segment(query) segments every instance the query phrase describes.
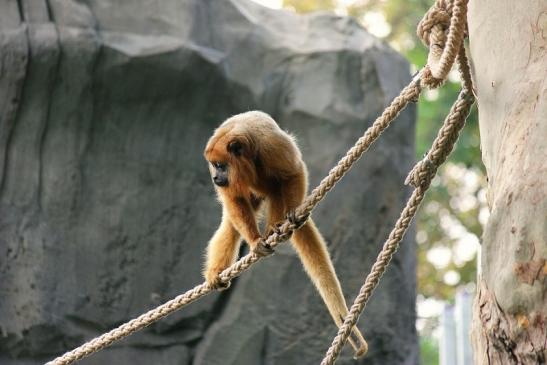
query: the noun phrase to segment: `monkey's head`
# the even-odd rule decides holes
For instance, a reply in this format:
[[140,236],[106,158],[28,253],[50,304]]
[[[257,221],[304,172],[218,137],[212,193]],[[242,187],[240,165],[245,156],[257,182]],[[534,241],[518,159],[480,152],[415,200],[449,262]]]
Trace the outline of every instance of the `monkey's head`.
[[222,125],[215,132],[207,144],[204,155],[209,164],[209,168],[213,182],[217,187],[224,188],[236,188],[239,186],[248,186],[253,185],[256,179],[256,166],[255,168],[256,155],[252,141],[245,133],[236,133],[233,129]]

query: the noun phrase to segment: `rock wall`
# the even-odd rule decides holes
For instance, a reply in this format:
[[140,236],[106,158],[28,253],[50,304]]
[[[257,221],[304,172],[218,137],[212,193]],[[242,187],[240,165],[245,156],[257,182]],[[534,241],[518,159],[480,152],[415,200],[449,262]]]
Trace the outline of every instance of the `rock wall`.
[[[200,283],[204,249],[221,216],[201,151],[215,126],[231,115],[251,109],[263,109],[297,137],[310,170],[310,184],[314,187],[410,78],[406,61],[348,18],[324,14],[304,16],[266,9],[245,0],[145,0],[126,2],[110,0],[2,0],[0,9],[0,364],[40,364]],[[81,364],[318,364],[337,330],[289,244],[283,246],[273,258],[261,262],[233,283],[231,290],[210,296],[85,360]],[[314,216],[328,243],[348,301],[352,301],[409,193],[401,185],[414,157],[414,107],[405,111],[359,164],[316,209]],[[358,324],[370,344],[370,355],[359,362],[352,361],[349,347],[337,364],[417,364],[418,350],[415,328],[415,246],[410,232]]]

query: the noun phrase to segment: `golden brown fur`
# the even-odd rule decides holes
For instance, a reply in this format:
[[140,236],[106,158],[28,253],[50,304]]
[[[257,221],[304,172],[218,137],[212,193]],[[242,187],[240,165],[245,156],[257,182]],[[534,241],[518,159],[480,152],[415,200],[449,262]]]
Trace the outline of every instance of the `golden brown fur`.
[[[234,116],[225,121],[214,133],[207,144],[204,155],[210,163],[210,170],[219,198],[223,205],[223,215],[221,224],[209,243],[204,274],[207,281],[214,285],[218,285],[218,274],[236,260],[241,235],[256,254],[264,253],[261,234],[257,222],[257,216],[262,200],[267,201],[267,225],[268,229],[284,219],[287,213],[295,209],[305,198],[308,183],[307,170],[294,138],[279,128],[275,121],[265,113],[254,111]],[[347,314],[347,308],[342,291],[323,238],[311,218],[299,230],[295,231],[291,239],[306,271],[317,288],[337,326]],[[350,342],[356,352],[356,356],[360,356],[367,352],[367,345],[358,329],[354,328]]]

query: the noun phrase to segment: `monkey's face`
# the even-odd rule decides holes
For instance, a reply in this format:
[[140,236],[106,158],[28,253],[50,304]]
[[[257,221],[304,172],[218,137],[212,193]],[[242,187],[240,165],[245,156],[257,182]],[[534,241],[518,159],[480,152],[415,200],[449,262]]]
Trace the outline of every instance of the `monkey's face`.
[[224,188],[228,188],[233,191],[237,191],[252,184],[256,179],[256,170],[253,160],[254,153],[248,140],[243,136],[239,135],[235,136],[231,133],[223,132],[218,130],[209,141],[204,153],[205,157],[209,163],[209,168],[213,182],[217,187]]
[[235,177],[230,178],[230,174],[232,170],[233,165],[238,163],[238,159],[242,157],[243,144],[239,141],[233,140],[226,145],[225,149],[221,147],[222,143],[217,144],[214,152],[212,151],[206,152],[206,158],[208,154],[210,158],[209,163],[209,167],[213,183],[219,187],[228,187],[231,179],[232,181]]
[[226,187],[229,185],[228,168],[228,164],[224,162],[211,161],[209,167],[213,183],[219,187]]

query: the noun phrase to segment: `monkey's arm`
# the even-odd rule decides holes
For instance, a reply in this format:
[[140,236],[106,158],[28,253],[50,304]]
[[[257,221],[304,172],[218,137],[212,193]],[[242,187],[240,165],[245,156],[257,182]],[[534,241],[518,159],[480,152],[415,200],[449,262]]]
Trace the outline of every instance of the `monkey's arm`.
[[250,201],[241,196],[231,196],[227,194],[220,194],[226,210],[234,227],[241,235],[250,246],[254,250],[261,240],[261,236],[255,217],[255,213]]
[[228,267],[236,260],[239,246],[240,235],[229,220],[229,213],[223,208],[223,215],[221,223],[219,227],[211,239],[208,246],[206,256],[206,262],[203,274],[206,280],[210,283],[216,286],[218,282],[218,274]]

